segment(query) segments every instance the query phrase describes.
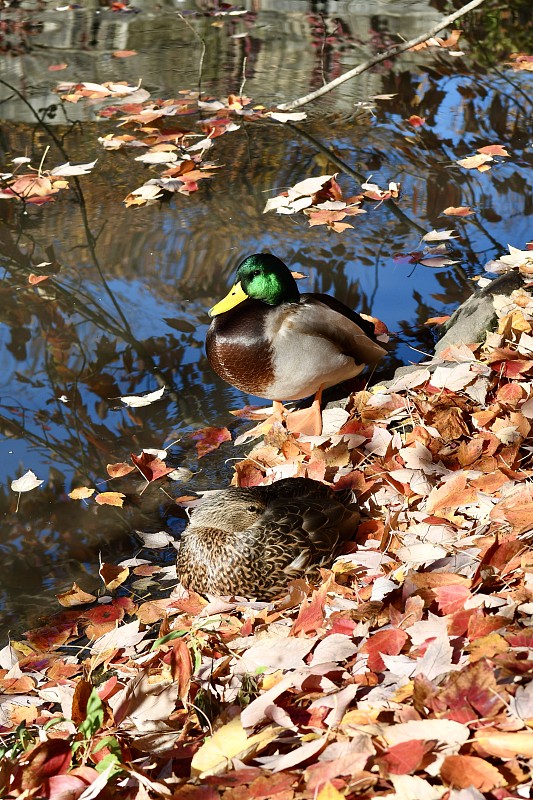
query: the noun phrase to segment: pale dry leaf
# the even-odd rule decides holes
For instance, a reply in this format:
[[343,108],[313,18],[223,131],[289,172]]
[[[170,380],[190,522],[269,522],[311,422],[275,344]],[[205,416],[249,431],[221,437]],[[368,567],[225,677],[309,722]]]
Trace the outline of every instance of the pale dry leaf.
[[33,470],[29,470],[19,478],[12,481],[11,484],[11,488],[13,491],[21,493],[30,491],[42,485],[45,481],[38,479]]
[[162,398],[166,387],[162,387],[162,388],[142,396],[122,396],[119,398],[126,406],[136,408],[146,406]]

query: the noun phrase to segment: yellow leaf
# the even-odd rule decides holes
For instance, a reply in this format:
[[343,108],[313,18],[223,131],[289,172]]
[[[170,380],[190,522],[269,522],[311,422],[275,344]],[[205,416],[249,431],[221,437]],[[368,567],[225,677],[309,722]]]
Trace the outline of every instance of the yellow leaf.
[[504,732],[493,730],[488,731],[477,731],[474,735],[476,747],[482,750],[484,754],[495,756],[504,759],[509,759],[518,756],[524,757],[529,759],[533,757],[533,736],[531,731],[523,732]]
[[193,757],[191,765],[191,777],[198,777],[202,778],[223,772],[231,766],[231,760],[237,756],[241,761],[265,746],[270,742],[274,740],[281,729],[272,727],[266,729],[255,735],[248,737],[242,725],[240,716],[236,716],[228,723],[219,728],[202,746]]
[[333,785],[329,780],[322,788],[316,797],[316,800],[344,800],[344,795],[339,792]]

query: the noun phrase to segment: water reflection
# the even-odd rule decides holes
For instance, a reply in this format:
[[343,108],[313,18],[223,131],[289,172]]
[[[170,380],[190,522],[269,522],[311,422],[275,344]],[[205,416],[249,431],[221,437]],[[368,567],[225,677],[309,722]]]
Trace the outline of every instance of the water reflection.
[[[128,153],[102,151],[97,137],[116,129],[116,122],[96,119],[90,102],[67,107],[66,114],[84,125],[69,126],[53,88],[57,79],[138,81],[161,97],[197,87],[201,37],[207,46],[202,79],[204,89],[215,95],[237,90],[246,77],[245,93],[264,101],[289,99],[335,76],[383,46],[399,31],[407,38],[430,26],[438,13],[424,3],[351,3],[317,4],[272,2],[248,3],[242,16],[214,16],[207,5],[135,3],[140,13],[115,13],[94,3],[73,12],[32,11],[31,29],[20,27],[27,11],[22,7],[1,12],[12,22],[13,57],[0,63],[0,77],[20,92],[27,103],[3,85],[2,169],[6,172],[13,157],[28,154],[37,165],[48,147],[45,166],[99,160],[94,172],[54,203],[26,208],[0,199],[1,325],[0,377],[1,483],[0,582],[6,627],[24,626],[41,608],[56,608],[53,594],[75,580],[92,589],[98,554],[115,559],[136,551],[135,527],[153,530],[166,523],[169,501],[157,486],[137,495],[125,510],[73,503],[66,495],[76,485],[105,485],[107,464],[122,461],[144,447],[171,446],[171,462],[200,469],[192,484],[196,489],[227,484],[235,451],[231,444],[198,462],[188,431],[207,425],[238,425],[227,412],[251,400],[217,379],[204,358],[203,341],[208,322],[205,310],[226,293],[237,263],[250,252],[270,250],[309,276],[303,290],[330,292],[359,310],[378,314],[400,336],[390,364],[416,360],[433,345],[425,319],[451,311],[471,290],[471,278],[508,242],[522,248],[530,235],[531,198],[526,171],[531,125],[524,99],[532,97],[528,74],[495,71],[488,76],[474,64],[442,54],[410,54],[335,92],[310,111],[310,121],[298,126],[249,123],[217,139],[213,155],[222,169],[194,195],[139,209],[125,209],[121,199],[152,174]],[[266,199],[305,177],[337,171],[345,194],[354,194],[369,174],[375,182],[401,181],[403,193],[396,209],[385,203],[356,218],[354,230],[341,235],[308,226],[305,218],[262,214]],[[432,271],[394,258],[419,249],[421,231],[453,227],[461,234],[452,246],[460,266]],[[483,174],[462,171],[454,161],[496,140],[508,145],[512,157]],[[21,499],[19,511],[8,483],[30,467],[47,483]],[[164,399],[146,408],[126,409],[117,398],[165,387]],[[464,218],[443,217],[444,208],[470,204],[476,215]],[[396,95],[370,109],[355,104],[375,93]],[[49,280],[31,287],[27,277],[44,261]],[[427,119],[424,127],[413,129],[404,121],[414,112]],[[114,49],[137,49],[138,56],[120,59],[110,55]],[[132,494],[143,484],[108,482]],[[68,69],[53,73],[46,68],[68,61]],[[37,123],[35,114],[44,116],[48,130]],[[174,495],[189,487],[173,486]]]

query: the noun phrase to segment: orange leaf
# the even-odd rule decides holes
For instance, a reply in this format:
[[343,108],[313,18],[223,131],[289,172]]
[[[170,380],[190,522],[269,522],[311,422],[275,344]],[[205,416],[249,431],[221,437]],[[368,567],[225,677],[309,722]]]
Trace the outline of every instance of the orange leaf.
[[509,154],[503,146],[499,145],[489,145],[477,149],[477,152],[484,155],[497,156],[506,157],[510,157]]
[[442,764],[440,774],[444,781],[452,787],[465,788],[472,786],[482,792],[488,792],[495,788],[505,786],[506,782],[498,769],[483,759],[478,757],[459,755],[454,755],[446,757]]
[[425,124],[426,119],[421,117],[417,115],[411,115],[406,121],[406,122],[414,127],[419,127]]
[[137,51],[133,50],[117,50],[112,52],[112,56],[116,58],[124,58],[133,56],[137,55]]
[[327,590],[325,591],[326,584],[325,584],[317,591],[313,591],[310,601],[307,597],[302,603],[298,616],[291,630],[291,635],[295,636],[299,633],[307,633],[316,631],[324,625],[324,607],[327,594]]
[[443,210],[442,214],[446,215],[463,217],[475,213],[470,207],[464,206],[460,206],[458,207],[448,207]]
[[125,462],[121,462],[113,464],[109,464],[105,467],[108,473],[112,478],[122,477],[132,472],[136,468],[133,466]]
[[458,160],[456,163],[463,167],[467,169],[479,169],[486,165],[486,161],[487,162],[493,161],[492,156],[485,154],[479,153],[479,154],[462,159]]
[[450,315],[441,315],[443,316],[438,316],[429,318],[423,323],[426,325],[440,325],[444,323],[448,320],[450,319]]
[[432,489],[428,497],[426,508],[427,514],[433,514],[446,508],[454,508],[474,501],[477,495],[474,489],[467,489],[467,479],[465,474],[461,471],[456,474],[441,486],[437,488]]
[[123,493],[117,492],[105,492],[98,494],[95,498],[96,503],[100,505],[109,505],[113,506],[122,507],[125,496]]
[[33,273],[29,273],[31,274],[28,277],[28,283],[31,285],[36,285],[48,279],[51,276],[45,275],[37,275]]
[[192,676],[192,663],[188,646],[183,639],[177,639],[172,642],[171,663],[171,672],[173,680],[178,682],[179,690],[179,697],[185,702],[189,692],[191,676]]
[[97,491],[93,488],[85,487],[81,486],[83,487],[78,487],[72,490],[68,495],[71,499],[76,500],[86,499],[90,497]]
[[514,533],[519,534],[527,531],[533,529],[533,486],[530,484],[526,484],[519,487],[494,506],[490,513],[491,520],[495,522],[506,522],[510,524]]
[[48,66],[48,71],[60,71],[66,69],[69,65],[65,63],[60,63],[58,64]]

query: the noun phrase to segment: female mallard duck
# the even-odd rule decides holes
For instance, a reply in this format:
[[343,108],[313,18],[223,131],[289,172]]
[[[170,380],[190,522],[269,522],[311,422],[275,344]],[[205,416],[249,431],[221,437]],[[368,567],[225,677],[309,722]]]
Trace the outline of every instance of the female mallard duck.
[[278,257],[264,253],[249,256],[241,262],[237,270],[237,281],[226,297],[214,306],[209,313],[214,319],[207,333],[206,350],[210,365],[224,380],[246,393],[274,400],[275,415],[280,419],[282,412],[281,401],[301,399],[315,394],[312,408],[290,414],[287,419],[289,429],[319,435],[322,428],[320,404],[322,390],[355,376],[367,365],[379,361],[387,351],[375,340],[373,325],[330,295],[310,293],[300,294],[295,280],[288,267]]
[[212,494],[192,512],[190,523],[182,535],[177,556],[177,575],[183,586],[204,594],[235,595],[248,597],[269,598],[283,592],[289,580],[317,572],[319,567],[329,567],[346,541],[354,539],[359,516],[355,507],[350,506],[351,491],[337,493],[323,484],[307,478],[286,478],[271,485],[248,488],[229,488]]

